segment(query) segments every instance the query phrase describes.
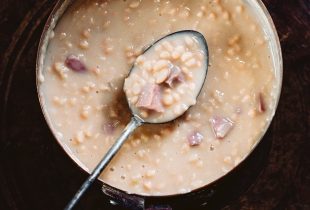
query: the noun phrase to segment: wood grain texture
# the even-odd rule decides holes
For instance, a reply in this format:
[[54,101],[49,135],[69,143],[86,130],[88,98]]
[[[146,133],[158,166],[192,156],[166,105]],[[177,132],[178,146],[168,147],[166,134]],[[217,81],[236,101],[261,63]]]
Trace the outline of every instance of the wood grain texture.
[[[42,29],[55,0],[1,0],[0,5],[0,150],[0,209],[27,210],[53,210],[62,209],[86,176],[69,158],[55,141],[43,118],[37,97],[35,83],[35,61],[38,42]],[[274,20],[281,42],[284,64],[283,87],[278,110],[269,130],[267,140],[270,144],[265,162],[260,172],[249,176],[255,176],[253,183],[232,202],[225,204],[224,210],[256,210],[287,209],[306,210],[310,209],[310,94],[310,0],[264,0],[266,5]],[[121,209],[110,205],[108,199],[99,192],[101,186],[97,184],[89,191],[80,204],[78,209]],[[218,202],[226,202],[225,198]]]

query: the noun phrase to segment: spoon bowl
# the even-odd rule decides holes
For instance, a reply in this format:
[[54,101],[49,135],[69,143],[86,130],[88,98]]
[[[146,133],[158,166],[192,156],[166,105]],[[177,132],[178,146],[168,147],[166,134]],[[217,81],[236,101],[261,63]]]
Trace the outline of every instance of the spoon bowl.
[[[178,31],[167,35],[159,39],[143,50],[142,55],[144,55],[152,51],[155,47],[159,45],[165,40],[169,39],[178,38],[178,36],[185,37],[185,36],[189,36],[195,40],[196,40],[198,44],[201,49],[202,53],[205,57],[204,56],[202,67],[204,70],[200,76],[196,82],[195,80],[195,82],[199,88],[196,89],[193,94],[194,94],[194,99],[198,97],[203,87],[204,82],[206,78],[208,70],[209,58],[209,54],[207,42],[203,35],[200,32],[192,30],[181,30],[183,31]],[[172,121],[181,116],[194,104],[192,104],[185,109],[181,112],[175,115],[171,115],[167,118],[166,118],[159,120],[153,120],[145,118],[139,114],[137,108],[130,103],[128,101],[128,97],[127,100],[130,109],[133,116],[136,116],[137,120],[139,118],[144,123],[160,124],[165,123]],[[138,70],[141,70],[141,68],[137,68],[137,63],[135,62],[132,66],[126,79],[125,80],[129,78],[132,74],[133,73]],[[126,92],[125,87],[124,85],[124,92]]]

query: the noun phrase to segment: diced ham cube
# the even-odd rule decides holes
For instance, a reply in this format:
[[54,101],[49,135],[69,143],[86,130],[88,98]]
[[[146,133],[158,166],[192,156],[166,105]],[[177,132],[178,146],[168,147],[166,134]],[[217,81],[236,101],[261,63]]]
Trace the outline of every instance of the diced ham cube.
[[260,113],[264,113],[266,110],[266,108],[264,98],[262,93],[259,93],[258,100],[258,110]]
[[173,83],[177,81],[179,82],[183,82],[184,80],[184,76],[181,70],[178,66],[173,65],[171,68],[171,72],[168,78],[165,82],[167,84],[171,87],[173,87]]
[[139,98],[137,103],[137,107],[146,107],[151,105],[152,103],[154,93],[155,89],[155,85],[153,84],[146,84],[143,88],[141,94],[140,92]]
[[233,127],[233,121],[232,121],[228,118],[221,117],[215,116],[209,120],[214,133],[216,138],[218,139],[222,139],[230,132]]
[[87,71],[87,69],[85,65],[79,60],[79,58],[73,55],[69,55],[66,59],[65,61],[65,65],[70,69],[73,71],[78,72],[83,72]]
[[200,145],[204,137],[202,134],[196,131],[195,131],[191,133],[187,136],[187,138],[188,142],[190,146],[196,146]]
[[160,86],[156,84],[151,84],[149,83],[144,86],[140,95],[137,103],[136,106],[139,107],[158,112],[164,112],[164,108],[161,101],[161,96],[162,98]]

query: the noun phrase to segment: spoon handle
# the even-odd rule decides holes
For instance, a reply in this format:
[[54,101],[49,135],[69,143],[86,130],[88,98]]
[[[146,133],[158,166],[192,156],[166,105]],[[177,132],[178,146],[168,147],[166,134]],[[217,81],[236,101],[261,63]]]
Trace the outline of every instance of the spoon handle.
[[134,116],[133,116],[131,120],[123,131],[120,136],[115,142],[105,155],[102,160],[101,160],[93,171],[87,179],[76,193],[72,199],[65,208],[65,210],[69,210],[73,209],[76,204],[80,199],[85,192],[97,178],[109,163],[115,155],[119,150],[123,144],[127,139],[132,132],[143,123],[140,119]]

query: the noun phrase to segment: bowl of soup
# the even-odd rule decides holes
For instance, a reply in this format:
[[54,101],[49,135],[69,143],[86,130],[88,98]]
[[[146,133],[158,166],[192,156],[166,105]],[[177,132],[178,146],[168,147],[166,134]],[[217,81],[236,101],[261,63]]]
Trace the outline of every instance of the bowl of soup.
[[[213,195],[218,184],[240,167],[261,140],[268,128],[274,115],[279,99],[282,81],[282,56],[278,37],[270,15],[261,1],[251,0],[212,0],[205,1],[163,0],[118,0],[110,1],[98,0],[76,1],[65,0],[58,2],[47,22],[41,40],[37,60],[37,89],[43,113],[47,122],[57,141],[68,155],[85,171],[90,173],[110,147],[130,120],[130,112],[123,89],[124,81],[133,65],[147,46],[164,36],[182,30],[195,30],[202,34],[208,42],[209,62],[207,79],[194,105],[181,117],[169,123],[143,126],[134,132],[99,178],[103,185],[103,192],[118,202],[134,208],[146,208],[146,200],[152,200],[151,204],[165,204],[185,202],[196,199],[198,203],[203,203]],[[184,39],[185,47],[173,47],[168,43],[161,43],[157,50],[160,61],[179,60],[185,63],[183,73],[199,64],[193,62],[194,55],[189,50],[195,39]],[[165,107],[177,112],[180,107],[170,107],[187,98],[185,89],[168,96],[160,95],[159,99]],[[132,86],[130,103],[137,103],[138,97],[134,94],[141,92],[141,85]],[[143,68],[157,68],[149,62],[142,62]]]

